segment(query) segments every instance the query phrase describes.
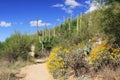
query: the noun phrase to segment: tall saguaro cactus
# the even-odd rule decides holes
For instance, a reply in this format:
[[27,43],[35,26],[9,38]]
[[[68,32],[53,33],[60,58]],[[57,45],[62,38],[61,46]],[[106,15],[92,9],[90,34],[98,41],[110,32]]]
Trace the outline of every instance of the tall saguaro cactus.
[[82,13],[80,13],[80,30],[82,26]]
[[44,41],[44,37],[45,35],[44,31],[42,31],[42,41]]
[[68,22],[67,21],[65,17],[63,15],[63,22],[64,24]]
[[45,36],[47,36],[47,25],[45,23],[44,27],[45,31]]
[[88,27],[90,27],[92,23],[91,20],[92,22],[91,18],[91,14],[89,12],[89,16]]
[[[44,41],[44,31],[42,31],[43,32],[42,34],[42,36],[39,35],[39,30],[38,30],[39,23],[37,18],[37,23],[36,23],[36,33],[37,33],[37,37],[39,39],[39,41],[42,44],[42,54],[44,49],[44,44],[43,44],[43,41]],[[41,38],[42,37],[42,38]]]
[[77,33],[78,35],[79,27],[79,17],[77,15],[77,27],[76,31],[77,29]]
[[79,31],[81,28],[82,15],[82,13],[80,13],[80,16],[77,16],[77,26],[76,31],[77,29],[77,36],[79,32]]
[[72,19],[68,18],[69,26],[69,37],[70,39],[71,27],[71,20]]
[[38,29],[39,23],[38,25],[38,20],[37,18],[36,30],[36,34],[38,38],[39,34],[38,36],[39,33]]
[[54,38],[56,35],[56,30],[54,26]]
[[51,33],[50,32],[50,28],[49,30],[49,40],[50,42]]

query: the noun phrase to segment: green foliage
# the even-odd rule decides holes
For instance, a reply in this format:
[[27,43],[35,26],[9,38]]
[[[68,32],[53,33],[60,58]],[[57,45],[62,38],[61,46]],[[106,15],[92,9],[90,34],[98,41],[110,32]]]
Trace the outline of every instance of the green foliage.
[[5,42],[4,43],[4,47],[2,53],[3,51],[4,56],[8,58],[10,62],[14,62],[15,61],[19,58],[23,58],[21,59],[26,60],[28,59],[28,54],[30,51],[31,44],[33,43],[32,39],[26,34],[21,35],[19,32],[15,32],[14,34],[9,37],[11,38],[7,38]]
[[49,51],[51,50],[53,45],[52,44],[52,39],[50,38],[49,40],[49,37],[46,37],[45,40],[44,42],[43,40],[44,48]]
[[103,4],[101,3],[111,4],[115,2],[120,3],[120,0],[96,0],[98,3]]
[[[66,20],[65,19],[65,23],[55,28],[57,36],[57,45],[63,46],[63,49],[67,48],[70,49],[70,54],[61,55],[62,53],[64,54],[63,50],[60,49],[58,52],[53,52],[55,53],[51,54],[48,60],[48,65],[50,70],[52,68],[53,71],[49,71],[55,75],[55,79],[59,74],[56,73],[58,72],[59,73],[61,69],[59,58],[61,58],[62,56],[61,62],[64,62],[65,64],[65,70],[67,70],[69,68],[71,68],[74,72],[76,76],[78,76],[83,72],[81,71],[83,68],[87,71],[89,65],[87,61],[89,61],[94,67],[97,66],[97,68],[103,65],[107,65],[105,66],[111,65],[114,67],[119,64],[120,55],[119,57],[120,38],[120,27],[119,29],[120,23],[120,3],[116,3],[117,0],[111,4],[107,7],[103,7],[98,10],[94,11],[90,13],[85,14],[78,17],[77,18],[79,19],[75,19],[69,22]],[[107,42],[102,41],[104,40],[106,36],[109,38]],[[80,47],[75,46],[73,45],[78,45],[80,44],[84,45],[85,46]],[[78,25],[78,33],[76,29],[78,20],[79,22]],[[101,45],[98,41],[101,37]],[[98,45],[94,47],[91,46],[92,44],[94,46],[94,44]],[[93,39],[96,35],[97,37],[95,40]],[[52,42],[53,46],[55,44],[54,41]],[[114,44],[118,46],[113,46]],[[90,46],[86,46],[85,45],[90,45]],[[95,43],[99,43],[100,44],[97,44]],[[68,73],[70,71],[66,72]],[[70,25],[70,30],[69,28]],[[79,20],[81,20],[80,22]],[[111,45],[112,43],[112,47]],[[71,47],[72,45],[72,49]],[[78,50],[79,49],[81,50]]]
[[2,42],[0,42],[0,54],[2,54],[3,47],[4,47]]
[[2,42],[0,42],[0,50],[2,47]]
[[42,55],[41,54],[42,48],[42,44],[38,41],[36,41],[35,48],[35,57],[41,57]]
[[[50,52],[52,48],[57,45],[57,43],[60,43],[58,42],[59,41],[57,37],[51,36],[50,38],[49,36],[42,37],[44,38],[44,40],[41,40],[42,39],[41,36],[39,40],[35,42],[35,46],[37,47],[35,48],[35,53],[36,53],[36,55],[38,55],[39,57],[46,57],[46,56],[49,56]],[[43,48],[42,48],[42,45],[43,45]],[[43,50],[42,50],[43,49]]]
[[117,2],[120,2],[120,0],[106,0],[110,3]]
[[[30,47],[33,43],[35,46],[35,53],[39,56],[41,57],[50,55],[47,61],[47,66],[50,73],[52,73],[54,78],[61,78],[65,75],[67,71],[65,70],[72,69],[74,72],[75,76],[79,76],[83,71],[87,72],[89,66],[87,61],[88,61],[92,64],[98,67],[99,66],[103,64],[105,65],[109,65],[111,63],[109,62],[115,63],[114,67],[116,64],[120,64],[119,62],[120,56],[119,54],[120,52],[120,5],[119,0],[106,0],[110,3],[108,7],[102,7],[98,10],[82,15],[79,16],[73,20],[70,18],[65,19],[65,22],[59,26],[54,27],[54,29],[47,30],[47,29],[44,30],[39,32],[38,36],[34,35],[32,35],[28,36],[27,34],[23,34],[23,35],[19,33],[18,32],[12,35],[4,42],[0,43],[0,55],[1,53],[8,57],[10,61],[14,61],[18,59],[19,58],[23,58],[21,59],[25,60],[29,59],[28,52],[30,52]],[[103,43],[92,48],[91,45],[97,43],[99,38],[100,38],[104,39],[107,36],[109,38],[107,42],[101,41]],[[57,46],[63,46],[61,47],[55,47]],[[113,46],[109,46],[107,45],[112,45]],[[86,46],[86,45],[90,45],[91,46]],[[92,38],[97,37],[94,39]],[[84,69],[84,71],[81,70]],[[103,1],[105,0],[100,0]]]
[[119,47],[120,45],[120,27],[119,29],[120,25],[120,3],[113,3],[111,6],[103,11],[103,19],[102,17],[103,26],[102,24],[104,32],[108,37],[109,34],[110,40],[111,42],[117,44]]

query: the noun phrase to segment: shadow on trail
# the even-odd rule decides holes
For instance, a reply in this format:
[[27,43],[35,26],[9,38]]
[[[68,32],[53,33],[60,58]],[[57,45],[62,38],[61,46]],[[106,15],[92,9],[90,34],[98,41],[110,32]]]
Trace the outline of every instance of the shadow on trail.
[[46,62],[46,60],[37,59],[36,61],[35,59],[35,64],[42,64]]
[[37,62],[34,64],[42,64],[46,62],[47,61],[43,61],[41,62]]

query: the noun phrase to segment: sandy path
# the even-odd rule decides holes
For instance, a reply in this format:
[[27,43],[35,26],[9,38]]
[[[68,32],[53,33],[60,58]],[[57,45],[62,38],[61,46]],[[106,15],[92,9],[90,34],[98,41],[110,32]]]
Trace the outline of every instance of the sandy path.
[[46,65],[44,62],[40,62],[42,63],[38,63],[33,65],[27,66],[21,69],[20,72],[21,75],[25,75],[26,76],[22,79],[19,80],[51,80],[52,78],[50,74],[49,74],[47,70]]

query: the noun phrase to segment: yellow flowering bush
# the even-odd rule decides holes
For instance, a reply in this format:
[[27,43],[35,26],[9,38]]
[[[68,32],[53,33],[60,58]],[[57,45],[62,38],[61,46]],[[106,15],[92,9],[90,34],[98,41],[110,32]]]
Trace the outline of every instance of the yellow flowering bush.
[[111,58],[112,60],[116,60],[120,58],[120,48],[116,48],[114,49],[115,48],[112,49],[113,51],[111,55]]
[[103,64],[106,65],[108,65],[112,63],[116,63],[118,59],[119,61],[120,57],[120,48],[112,48],[109,44],[108,46],[107,40],[105,40],[102,42],[103,43],[93,48],[88,58],[90,64],[94,65],[95,66],[103,66]]
[[106,40],[102,42],[103,43],[93,48],[91,52],[89,57],[88,57],[90,64],[94,64],[96,61],[97,60],[99,59],[101,54],[108,54],[108,52],[110,48],[107,44],[107,41]]
[[51,52],[46,64],[48,69],[51,74],[52,72],[53,77],[57,79],[61,78],[64,74],[65,72],[65,66],[64,55],[69,53],[69,50],[67,49],[62,49],[62,47],[56,47],[52,49],[52,52]]

